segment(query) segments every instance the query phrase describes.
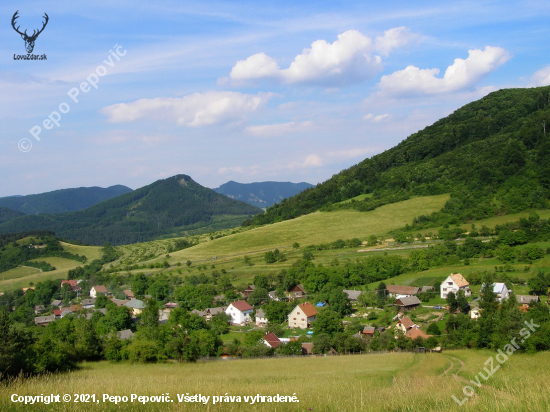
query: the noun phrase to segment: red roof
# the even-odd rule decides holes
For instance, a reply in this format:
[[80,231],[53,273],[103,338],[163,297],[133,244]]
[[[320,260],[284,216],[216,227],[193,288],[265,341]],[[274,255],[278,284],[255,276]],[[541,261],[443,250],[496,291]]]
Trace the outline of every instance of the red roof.
[[414,340],[415,339],[419,337],[426,339],[434,335],[428,335],[423,332],[418,326],[415,326],[407,332],[405,336]]
[[416,325],[414,323],[409,317],[404,317],[397,323],[401,323],[405,328],[405,329],[409,329]]
[[309,302],[305,302],[305,303],[298,305],[301,308],[304,313],[308,318],[311,317],[316,316],[318,313],[313,304]]
[[273,332],[269,332],[264,336],[264,340],[273,348],[277,348],[282,342],[279,339]]
[[237,309],[242,312],[250,310],[253,310],[253,307],[243,300],[239,300],[241,301],[237,301],[230,304]]
[[105,286],[101,285],[96,285],[98,286],[93,286],[93,290],[94,288],[96,292],[105,293],[107,293],[108,292]]
[[68,284],[72,287],[78,286],[77,285],[77,284],[76,280],[62,280],[61,285],[62,288],[63,284]]

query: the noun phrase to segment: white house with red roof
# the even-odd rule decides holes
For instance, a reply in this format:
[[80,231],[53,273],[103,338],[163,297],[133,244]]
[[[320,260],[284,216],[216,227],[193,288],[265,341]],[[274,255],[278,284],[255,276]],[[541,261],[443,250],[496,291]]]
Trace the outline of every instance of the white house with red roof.
[[243,300],[233,302],[226,308],[225,313],[231,317],[231,323],[241,325],[245,324],[251,321],[251,316],[253,312],[253,307]]
[[91,298],[95,298],[99,296],[100,295],[107,295],[108,292],[105,286],[101,285],[96,285],[98,286],[93,286],[90,290],[90,296]]
[[471,296],[471,291],[469,286],[469,282],[464,278],[462,274],[456,273],[458,274],[452,274],[445,279],[445,280],[441,285],[441,298],[446,299],[449,293],[452,292],[456,295],[460,290],[464,291],[466,297]]
[[305,302],[296,306],[288,316],[290,328],[295,328],[297,327],[303,329],[310,327],[310,323],[316,320],[316,316],[318,313],[313,304],[309,302]]
[[282,344],[282,342],[273,332],[269,332],[263,337],[263,341],[265,345],[272,348],[276,348]]

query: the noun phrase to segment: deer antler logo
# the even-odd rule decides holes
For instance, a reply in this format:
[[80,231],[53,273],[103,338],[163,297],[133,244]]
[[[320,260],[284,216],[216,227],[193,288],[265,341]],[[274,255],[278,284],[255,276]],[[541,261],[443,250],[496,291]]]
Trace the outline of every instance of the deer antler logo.
[[47,24],[49,20],[48,14],[44,13],[45,23],[44,21],[43,26],[37,33],[35,29],[30,37],[27,34],[27,30],[23,33],[19,31],[19,26],[15,28],[16,20],[18,17],[18,11],[12,16],[12,26],[16,32],[20,34],[22,38],[25,42],[25,46],[28,54],[33,52],[34,46],[35,41],[39,34],[43,31]]

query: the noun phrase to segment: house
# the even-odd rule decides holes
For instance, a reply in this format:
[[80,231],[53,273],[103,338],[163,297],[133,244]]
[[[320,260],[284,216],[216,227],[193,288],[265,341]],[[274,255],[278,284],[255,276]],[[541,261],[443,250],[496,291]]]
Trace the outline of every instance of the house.
[[242,296],[245,298],[249,297],[254,291],[256,287],[254,286],[256,285],[250,285],[243,291]]
[[134,293],[130,290],[124,290],[123,293],[124,294],[126,299],[130,300],[135,298]]
[[61,289],[63,289],[63,285],[67,283],[70,287],[72,291],[77,292],[81,291],[83,289],[78,285],[78,281],[74,280],[63,280],[61,283]]
[[61,317],[61,311],[63,310],[59,309],[54,309],[52,313],[56,318]]
[[497,296],[497,300],[500,302],[505,299],[508,299],[510,295],[510,291],[505,284],[506,283],[494,283],[493,286],[493,291]]
[[401,331],[405,334],[412,328],[416,326],[418,326],[408,317],[403,317],[402,319],[398,321],[395,327],[396,329]]
[[306,295],[305,289],[304,288],[302,284],[299,284],[289,291],[286,291],[287,297],[290,299],[297,299],[301,298]]
[[62,318],[66,316],[71,315],[73,312],[71,308],[64,308],[60,310],[60,312],[59,317]]
[[130,329],[125,329],[127,330],[118,331],[117,333],[117,337],[121,340],[125,340],[130,339],[132,338],[134,334]]
[[409,296],[413,296],[419,293],[420,289],[420,288],[416,287],[396,285],[387,285],[386,288],[388,296],[389,297],[395,297],[397,298]]
[[51,306],[58,307],[60,307],[62,304],[63,303],[62,300],[54,300],[51,304]]
[[23,294],[24,295],[26,294],[28,290],[35,290],[35,288],[33,287],[28,287],[26,288],[22,288]]
[[361,291],[351,290],[343,290],[343,292],[347,294],[348,298],[349,299],[353,301],[357,301],[360,294],[364,292]]
[[206,321],[210,321],[212,317],[218,314],[225,313],[225,311],[227,307],[218,307],[214,308],[208,308],[203,311],[203,316],[205,317]]
[[261,308],[256,311],[255,320],[255,324],[258,326],[265,326],[267,323],[267,319],[265,314],[263,310]]
[[277,293],[274,289],[274,291],[269,291],[268,293],[270,300],[279,301],[279,298],[277,297]]
[[397,299],[395,303],[395,305],[399,306],[399,310],[402,311],[407,311],[412,310],[421,305],[421,303],[419,299],[415,296],[409,296],[405,297],[402,297]]
[[243,300],[233,302],[229,305],[225,311],[225,313],[231,317],[231,324],[242,325],[248,323],[251,319],[250,317],[253,312],[253,307]]
[[78,312],[83,310],[83,306],[79,304],[75,304],[77,305],[71,305],[70,309],[71,309],[72,312]]
[[35,324],[39,326],[47,326],[49,323],[54,322],[56,318],[55,315],[49,315],[51,316],[47,316],[35,317],[34,320]]
[[44,305],[37,305],[35,306],[34,307],[34,312],[36,315],[45,311],[45,309]]
[[136,299],[132,299],[124,305],[132,310],[132,314],[135,316],[139,316],[146,307],[146,305],[143,301]]
[[104,285],[99,285],[97,286],[93,286],[90,290],[90,296],[91,298],[95,298],[100,295],[107,295],[108,292]]
[[90,309],[95,307],[95,298],[90,298],[92,299],[85,299],[81,300],[81,304],[83,309]]
[[434,335],[428,335],[424,332],[421,330],[419,326],[416,325],[408,331],[405,335],[406,337],[411,339],[413,340],[419,337],[423,339],[426,339]]
[[263,337],[263,341],[265,345],[272,348],[276,348],[280,346],[282,343],[280,339],[272,332],[269,332]]
[[170,314],[171,311],[169,309],[163,308],[164,309],[159,309],[159,317],[158,321],[160,324],[164,324],[168,321]]
[[522,305],[526,305],[528,306],[531,302],[536,303],[540,302],[540,298],[538,296],[526,295],[516,295],[517,302]]
[[374,336],[376,329],[375,327],[365,326],[362,332],[363,335],[367,337],[374,337]]
[[179,307],[179,304],[176,302],[169,302],[165,304],[164,307],[168,309],[174,309]]
[[313,351],[313,343],[309,342],[303,342],[302,345],[302,355],[309,355],[313,354],[312,349]]
[[206,314],[202,311],[194,309],[190,313],[194,315],[196,315],[200,317],[204,317],[205,315]]
[[310,323],[316,320],[316,316],[318,313],[314,306],[310,302],[306,302],[296,306],[288,316],[289,322],[289,327],[294,328],[298,327],[304,329],[310,327]]
[[435,289],[434,286],[423,286],[421,289],[420,293],[435,293]]
[[113,303],[118,307],[123,306],[130,301],[128,300],[121,300],[113,298],[111,301]]
[[469,285],[469,281],[468,283],[462,274],[456,273],[458,274],[452,274],[445,279],[445,280],[441,285],[441,295],[440,295],[442,299],[446,299],[448,294],[452,291],[456,296],[460,290],[464,291],[466,297],[471,296],[471,291]]
[[470,319],[476,319],[480,318],[480,309],[478,308],[474,308],[476,309],[471,309],[469,312]]

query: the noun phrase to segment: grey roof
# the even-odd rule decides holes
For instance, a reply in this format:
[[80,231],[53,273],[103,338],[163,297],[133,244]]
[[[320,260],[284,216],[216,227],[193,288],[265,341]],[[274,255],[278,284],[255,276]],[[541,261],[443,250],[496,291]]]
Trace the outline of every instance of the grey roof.
[[205,315],[206,314],[202,311],[200,311],[195,309],[191,311],[191,314],[194,314],[199,316],[200,317],[204,317]]
[[35,307],[34,305],[34,310],[37,311],[44,311],[45,309],[44,305],[36,305]]
[[96,298],[91,298],[89,299],[83,299],[81,302],[82,306],[95,305]]
[[126,340],[132,338],[134,334],[133,333],[130,329],[125,329],[127,330],[118,331],[117,333],[117,337],[122,340]]
[[420,305],[421,303],[419,299],[415,296],[406,296],[408,297],[404,297],[397,299],[396,303],[399,304],[398,302],[401,302],[401,306],[405,306]]
[[435,290],[434,286],[423,286],[421,290],[421,292],[427,292],[431,290]]
[[352,300],[357,300],[359,296],[359,295],[363,293],[362,291],[352,290],[343,290],[343,292],[347,294],[349,299]]
[[225,312],[226,307],[218,307],[214,308],[209,308],[205,309],[204,314],[208,314],[212,316],[222,313],[226,313]]
[[276,291],[275,290],[273,291],[268,292],[269,298],[273,300],[278,299],[276,295]]
[[58,307],[63,303],[62,300],[55,300],[50,304],[53,306]]
[[125,306],[134,309],[142,309],[146,308],[146,306],[144,302],[140,300],[136,299],[132,299],[123,306]]
[[118,307],[120,306],[124,306],[125,304],[129,302],[129,300],[122,300],[113,298],[111,301],[113,303]]
[[35,324],[41,324],[50,323],[54,321],[55,321],[55,315],[51,315],[47,316],[35,317],[34,320]]
[[540,300],[538,296],[524,295],[516,295],[517,301],[518,303],[523,304],[528,304],[531,302],[539,302]]
[[259,318],[264,318],[266,317],[262,309],[261,308],[256,311],[256,317]]
[[363,330],[363,333],[373,333],[377,330],[375,329],[377,328],[369,326],[365,326]]

